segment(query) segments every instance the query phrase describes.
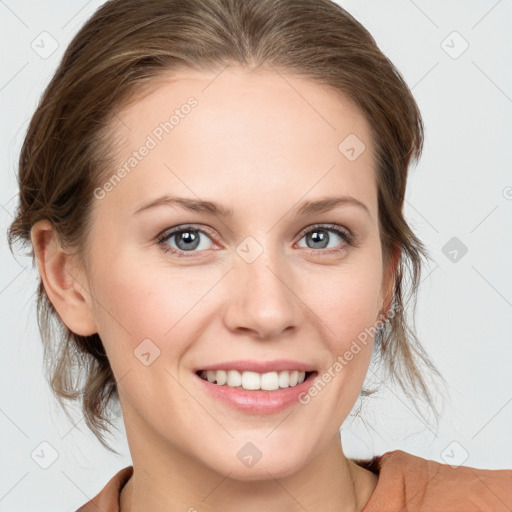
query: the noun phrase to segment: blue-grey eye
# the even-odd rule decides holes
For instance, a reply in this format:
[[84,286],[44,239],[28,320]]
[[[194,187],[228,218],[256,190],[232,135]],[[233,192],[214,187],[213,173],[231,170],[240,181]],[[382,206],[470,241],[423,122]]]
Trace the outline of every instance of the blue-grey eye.
[[[301,238],[306,240],[306,247],[313,249],[329,249],[337,247],[341,242],[350,243],[349,235],[339,229],[322,227],[314,227]],[[299,246],[304,247],[304,244]]]
[[[186,252],[197,250],[203,250],[208,249],[208,242],[203,240],[205,238],[209,240],[208,235],[199,229],[189,228],[181,228],[165,235],[161,240],[161,242],[170,245],[172,249],[180,250]],[[175,242],[174,244],[170,243],[173,238]]]

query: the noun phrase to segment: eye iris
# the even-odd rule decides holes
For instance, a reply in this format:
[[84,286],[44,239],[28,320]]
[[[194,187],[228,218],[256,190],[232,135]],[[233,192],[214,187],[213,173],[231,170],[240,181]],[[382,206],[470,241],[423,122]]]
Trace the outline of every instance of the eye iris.
[[[196,249],[200,243],[200,231],[188,229],[180,231],[171,236],[175,238],[175,242],[179,250],[188,251]],[[323,249],[327,247],[330,240],[329,229],[317,229],[306,234],[307,245],[316,249]]]
[[[183,231],[175,235],[176,239],[176,244],[180,250],[185,250],[196,249],[199,244],[200,238],[199,234],[196,231],[188,230],[187,231]],[[180,246],[180,243],[184,243],[184,246]]]
[[307,236],[307,241],[313,243],[313,248],[325,248],[329,241],[329,236],[326,230],[316,230],[311,232]]

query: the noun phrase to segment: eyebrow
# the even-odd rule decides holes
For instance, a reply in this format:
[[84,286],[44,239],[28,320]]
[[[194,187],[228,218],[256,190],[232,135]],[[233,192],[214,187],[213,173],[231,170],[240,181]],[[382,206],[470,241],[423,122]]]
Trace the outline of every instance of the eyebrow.
[[[233,210],[218,203],[211,201],[165,195],[148,202],[139,207],[133,214],[137,214],[155,207],[165,205],[170,206],[177,205],[187,210],[206,213],[212,215],[224,218],[233,217]],[[307,215],[325,212],[333,209],[338,206],[349,205],[357,206],[362,209],[371,217],[370,211],[366,205],[357,199],[351,196],[338,196],[334,197],[328,197],[313,201],[304,201],[297,210],[297,214],[302,215]]]

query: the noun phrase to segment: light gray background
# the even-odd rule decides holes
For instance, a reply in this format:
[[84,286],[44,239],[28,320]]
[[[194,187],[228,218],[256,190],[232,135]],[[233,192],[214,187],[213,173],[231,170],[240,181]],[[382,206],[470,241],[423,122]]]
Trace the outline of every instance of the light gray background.
[[[435,263],[424,271],[416,315],[419,338],[450,384],[450,396],[438,430],[422,421],[397,389],[385,385],[377,397],[366,402],[362,413],[365,421],[348,419],[342,427],[342,439],[348,457],[369,457],[395,448],[438,461],[491,469],[512,468],[512,394],[510,372],[512,360],[512,171],[512,0],[459,1],[365,0],[340,3],[369,29],[381,47],[403,74],[418,101],[426,126],[426,145],[421,163],[411,171],[405,212],[412,227],[427,246]],[[12,258],[3,235],[0,252],[0,297],[2,328],[0,423],[0,511],[73,511],[99,491],[115,472],[131,463],[122,425],[115,446],[125,454],[121,459],[108,453],[85,428],[79,410],[74,411],[75,427],[59,411],[43,378],[41,343],[35,318],[34,296],[37,275],[27,257]],[[3,234],[11,220],[16,198],[15,166],[23,137],[38,99],[71,38],[102,1],[0,1],[0,47],[2,63],[0,74],[1,132],[0,221]],[[467,254],[454,263],[441,249],[454,236],[468,248]],[[45,31],[59,44],[53,55],[39,55],[30,45],[39,43],[39,52],[50,52],[52,43]],[[40,465],[51,462],[52,449],[40,443],[48,442],[58,457],[46,470]]]

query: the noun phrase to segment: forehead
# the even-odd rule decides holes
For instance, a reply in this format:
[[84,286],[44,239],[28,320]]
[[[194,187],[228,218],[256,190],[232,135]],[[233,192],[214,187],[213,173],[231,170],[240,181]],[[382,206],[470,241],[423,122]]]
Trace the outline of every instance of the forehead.
[[185,70],[162,76],[143,94],[118,113],[110,130],[120,144],[116,151],[116,170],[124,166],[128,175],[111,195],[124,194],[123,203],[131,203],[152,193],[157,188],[167,188],[163,192],[185,192],[206,198],[214,194],[217,200],[234,201],[233,192],[251,191],[254,197],[286,189],[291,198],[298,200],[309,191],[321,195],[339,188],[372,202],[375,191],[373,147],[368,124],[362,112],[343,94],[314,80],[276,70],[253,70],[230,67],[220,71]]

